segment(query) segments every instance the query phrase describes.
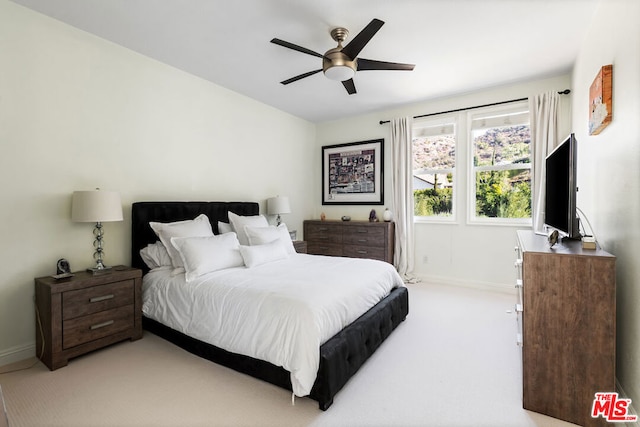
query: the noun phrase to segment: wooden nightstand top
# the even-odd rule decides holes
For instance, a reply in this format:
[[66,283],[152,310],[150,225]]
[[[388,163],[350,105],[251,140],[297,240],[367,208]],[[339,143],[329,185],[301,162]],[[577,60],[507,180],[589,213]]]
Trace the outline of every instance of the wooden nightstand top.
[[123,280],[141,277],[143,272],[139,269],[121,265],[115,266],[107,272],[96,274],[85,270],[74,272],[72,277],[58,280],[50,276],[45,276],[34,279],[39,285],[49,287],[51,293],[59,293],[87,286],[87,282],[91,282],[91,285],[98,285],[104,283],[109,283],[115,280]]

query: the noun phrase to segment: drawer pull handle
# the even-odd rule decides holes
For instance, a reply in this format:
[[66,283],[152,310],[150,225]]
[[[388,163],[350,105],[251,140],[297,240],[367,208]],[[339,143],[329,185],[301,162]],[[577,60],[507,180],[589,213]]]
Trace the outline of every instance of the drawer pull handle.
[[359,239],[358,242],[361,243],[366,243],[369,241],[366,239]]
[[358,250],[358,253],[362,254],[366,254],[369,252],[365,250]]
[[358,230],[358,233],[365,234],[369,232],[366,230]]
[[114,294],[108,294],[110,295],[106,295],[97,297],[90,298],[90,301],[91,303],[98,302],[114,298]]
[[108,321],[107,321],[93,325],[89,328],[92,330],[100,329],[101,328],[114,324],[114,320],[110,320]]

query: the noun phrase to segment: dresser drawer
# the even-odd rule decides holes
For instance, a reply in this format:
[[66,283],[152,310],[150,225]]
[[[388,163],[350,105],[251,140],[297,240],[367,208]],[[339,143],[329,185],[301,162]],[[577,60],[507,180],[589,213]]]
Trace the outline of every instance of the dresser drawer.
[[343,237],[343,243],[346,245],[354,245],[369,246],[384,247],[385,243],[385,237],[384,230],[380,229],[368,229],[368,227],[360,227],[355,230],[345,230]]
[[339,256],[343,256],[343,246],[340,244],[329,243],[325,243],[314,241],[309,241],[307,247],[307,253],[316,255]]
[[72,347],[123,331],[134,327],[134,304],[117,308],[64,321],[63,324],[63,337],[62,344],[64,349]]
[[306,220],[304,224],[304,237],[308,244],[308,254],[377,259],[393,264],[394,242],[394,223],[388,222],[342,221],[328,221]]
[[385,261],[385,253],[384,248],[380,247],[363,246],[351,245],[344,245],[344,256],[355,258],[366,258],[380,260]]
[[305,224],[304,232],[305,240],[311,243],[312,242],[330,243],[341,244],[343,241],[342,225],[329,224]]
[[126,305],[130,305],[134,303],[134,280],[132,279],[82,289],[69,291],[62,293],[62,314],[63,320],[71,319],[82,316]]

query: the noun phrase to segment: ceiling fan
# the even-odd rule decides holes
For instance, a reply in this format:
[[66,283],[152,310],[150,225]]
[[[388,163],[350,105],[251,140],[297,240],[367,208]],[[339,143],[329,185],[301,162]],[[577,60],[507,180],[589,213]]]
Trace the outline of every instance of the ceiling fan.
[[378,19],[374,19],[344,47],[342,45],[349,33],[347,29],[340,27],[332,29],[329,35],[338,43],[337,47],[328,50],[324,55],[292,43],[275,38],[271,39],[272,43],[303,53],[322,58],[323,62],[321,69],[314,70],[282,81],[281,84],[286,85],[323,71],[325,76],[333,80],[340,81],[350,95],[356,93],[353,77],[356,71],[377,70],[401,70],[410,71],[414,69],[415,64],[407,64],[372,60],[356,57],[382,26],[384,22]]

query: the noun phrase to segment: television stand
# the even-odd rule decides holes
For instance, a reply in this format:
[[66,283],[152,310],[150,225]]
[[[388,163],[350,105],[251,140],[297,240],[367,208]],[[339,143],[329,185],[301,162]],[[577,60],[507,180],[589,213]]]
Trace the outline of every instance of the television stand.
[[547,238],[531,231],[518,231],[516,251],[518,302],[516,310],[518,316],[519,342],[522,347],[523,405],[525,409],[541,413],[583,426],[607,426],[605,418],[591,418],[591,410],[596,392],[615,392],[615,342],[616,338],[615,257],[602,250],[584,250],[579,240],[564,239],[550,249]]

